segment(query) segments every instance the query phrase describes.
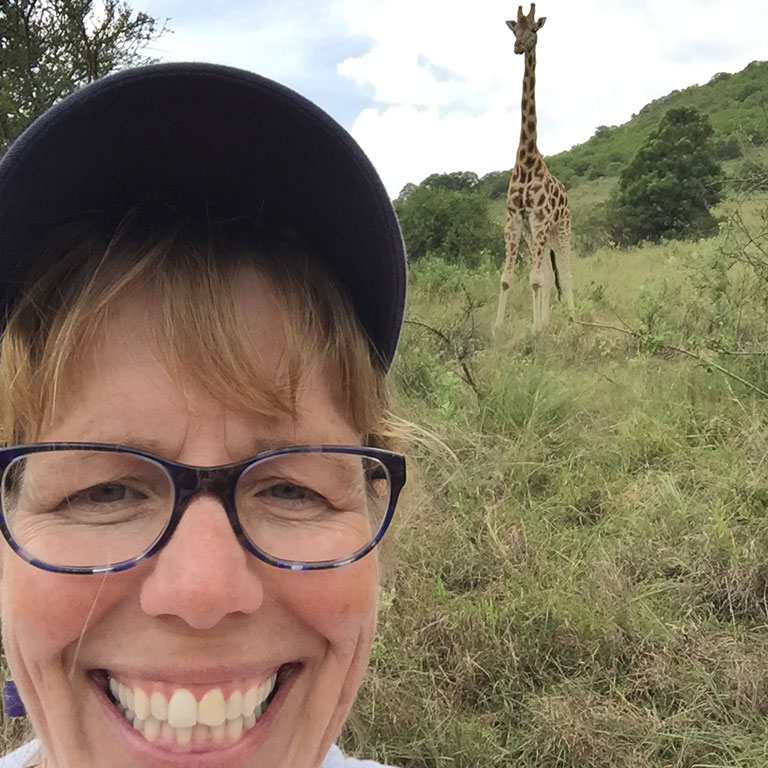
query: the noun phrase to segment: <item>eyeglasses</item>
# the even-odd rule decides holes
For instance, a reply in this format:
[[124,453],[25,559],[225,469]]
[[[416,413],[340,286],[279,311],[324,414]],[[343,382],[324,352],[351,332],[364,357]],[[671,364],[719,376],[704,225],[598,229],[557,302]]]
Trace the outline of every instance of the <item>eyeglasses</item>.
[[116,445],[92,443],[43,443],[0,448],[0,528],[11,548],[28,563],[47,571],[66,573],[106,573],[126,570],[157,553],[169,541],[193,497],[207,492],[219,498],[236,538],[246,550],[270,565],[293,570],[331,569],[355,562],[372,550],[385,534],[406,479],[404,456],[386,450],[351,446],[299,446],[266,451],[240,462],[214,467],[197,467],[174,462],[137,449]]

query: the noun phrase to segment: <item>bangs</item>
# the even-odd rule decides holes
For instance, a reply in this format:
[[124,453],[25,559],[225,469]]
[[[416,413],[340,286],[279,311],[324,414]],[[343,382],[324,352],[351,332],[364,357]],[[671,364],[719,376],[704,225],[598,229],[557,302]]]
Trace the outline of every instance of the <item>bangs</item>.
[[[86,367],[120,301],[140,294],[153,315],[147,321],[156,355],[183,392],[186,383],[202,388],[232,408],[270,417],[297,416],[297,399],[306,381],[323,374],[337,404],[366,444],[386,447],[385,426],[388,409],[385,372],[373,351],[350,303],[331,276],[298,241],[283,234],[255,233],[237,221],[196,232],[186,224],[151,228],[132,217],[109,236],[91,223],[60,232],[40,261],[48,267],[32,279],[9,320],[0,347],[0,437],[5,444],[35,441],[54,419],[63,388],[77,386],[79,372]],[[250,327],[242,310],[243,299],[260,301],[244,291],[255,274],[276,311],[277,328],[261,329]],[[255,333],[277,334],[283,346],[277,370],[260,359],[254,347]]]

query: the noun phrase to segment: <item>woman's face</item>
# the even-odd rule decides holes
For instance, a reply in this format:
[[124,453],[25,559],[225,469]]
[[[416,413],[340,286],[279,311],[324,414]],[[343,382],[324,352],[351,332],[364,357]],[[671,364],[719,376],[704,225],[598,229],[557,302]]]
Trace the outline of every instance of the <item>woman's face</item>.
[[[267,565],[246,552],[237,541],[219,500],[205,493],[192,500],[171,540],[156,556],[123,573],[100,575],[54,575],[29,566],[4,546],[0,579],[3,641],[10,665],[37,734],[43,739],[50,768],[268,766],[272,768],[306,768],[319,765],[336,736],[354,698],[368,658],[374,630],[378,573],[375,552],[350,566],[321,572],[289,572]],[[172,460],[197,465],[219,465],[244,459],[273,444],[360,444],[360,437],[334,402],[326,377],[311,378],[299,396],[297,418],[268,418],[226,408],[216,397],[195,388],[194,375],[179,388],[153,354],[149,330],[154,319],[151,300],[135,295],[116,307],[106,333],[80,383],[65,390],[53,426],[40,440],[105,442],[141,446]],[[152,742],[127,722],[106,693],[108,675],[140,699],[147,695],[151,713],[161,713],[171,699],[216,708],[219,688],[227,706],[239,707],[240,697],[262,700],[278,681],[274,698],[252,728],[246,717],[242,728],[189,732],[159,723],[160,735]],[[283,347],[267,285],[257,276],[250,276],[239,301],[254,332],[255,352],[269,369],[275,369]]]

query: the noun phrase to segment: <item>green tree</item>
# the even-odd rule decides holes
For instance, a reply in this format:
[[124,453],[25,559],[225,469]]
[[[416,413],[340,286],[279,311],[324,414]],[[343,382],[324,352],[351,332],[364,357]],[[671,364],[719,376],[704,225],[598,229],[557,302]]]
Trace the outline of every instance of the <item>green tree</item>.
[[478,185],[479,181],[477,174],[470,171],[462,171],[464,172],[438,173],[432,174],[422,181],[420,186],[430,189],[442,189],[456,191],[469,191],[474,189]]
[[503,259],[503,235],[501,227],[489,219],[487,199],[476,194],[439,187],[431,188],[422,183],[405,197],[398,198],[395,203],[409,256],[414,261],[431,252],[452,263],[461,263],[474,266],[479,263],[483,252],[491,253],[495,260]]
[[113,71],[151,61],[142,54],[144,47],[164,33],[167,29],[146,13],[133,11],[125,0],[11,0],[0,0],[0,153],[4,152],[11,141],[41,112],[81,86]]
[[510,178],[510,170],[491,172],[486,174],[480,178],[476,189],[481,194],[491,200],[503,199],[507,194]]
[[721,199],[724,176],[722,169],[716,158],[716,151],[712,138],[713,130],[706,116],[691,108],[670,109],[662,119],[657,129],[650,134],[620,176],[618,188],[609,206],[612,236],[618,243],[630,245],[643,240],[656,241],[663,237],[674,238],[696,237],[711,234],[718,226],[708,209]]

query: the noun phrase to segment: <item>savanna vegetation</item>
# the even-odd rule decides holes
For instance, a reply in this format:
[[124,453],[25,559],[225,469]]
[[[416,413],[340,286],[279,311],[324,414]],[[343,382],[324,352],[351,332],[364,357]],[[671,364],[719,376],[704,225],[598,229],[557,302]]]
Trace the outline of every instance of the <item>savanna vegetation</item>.
[[[412,262],[409,318],[395,370],[404,415],[439,436],[444,448],[426,439],[415,448],[417,462],[381,602],[381,623],[370,673],[345,740],[349,750],[408,768],[497,766],[527,768],[751,768],[768,764],[768,176],[768,150],[758,136],[768,125],[759,105],[768,99],[768,64],[755,63],[743,72],[650,104],[630,125],[609,130],[629,148],[612,176],[575,175],[568,193],[576,218],[576,324],[555,306],[551,330],[538,340],[530,337],[530,292],[524,265],[513,288],[511,317],[495,339],[490,335],[499,281],[499,255],[480,237],[469,251],[425,248]],[[710,109],[712,159],[723,168],[721,201],[706,209],[716,223],[716,233],[704,239],[688,231],[623,248],[612,244],[605,208],[637,150],[662,128],[666,109],[700,108],[720,93],[725,111],[757,103],[754,123]],[[466,173],[413,186],[397,203],[400,210],[422,189],[440,189],[442,205],[474,195],[487,200],[486,215],[474,224],[498,232],[504,213],[503,195],[488,194],[494,175],[481,179]],[[606,137],[551,160],[564,169]],[[723,129],[738,145],[723,158]]]
[[[413,467],[393,546],[390,542],[371,668],[343,741],[348,751],[406,768],[752,768],[768,764],[768,176],[768,63],[755,62],[738,75],[718,74],[706,85],[671,94],[649,105],[623,127],[600,127],[587,143],[547,160],[567,185],[575,220],[577,323],[555,308],[551,330],[540,339],[530,338],[530,290],[523,270],[513,287],[510,316],[496,339],[490,336],[503,249],[502,229],[507,172],[440,174],[405,188],[396,203],[413,254],[408,321],[394,371],[403,415],[428,431],[409,448]],[[723,167],[722,201],[705,200],[718,232],[703,240],[691,229],[647,238],[636,246],[617,248],[609,213],[620,179],[644,143],[659,137],[665,113],[677,108],[696,109],[712,126],[710,154]],[[23,739],[24,723],[0,718],[6,748]],[[6,122],[0,139],[19,128]]]
[[147,12],[135,11],[123,0],[4,0],[0,4],[0,155],[13,139],[40,113],[60,99],[80,87],[114,70],[151,62],[143,52],[147,44],[160,37],[167,29]]

